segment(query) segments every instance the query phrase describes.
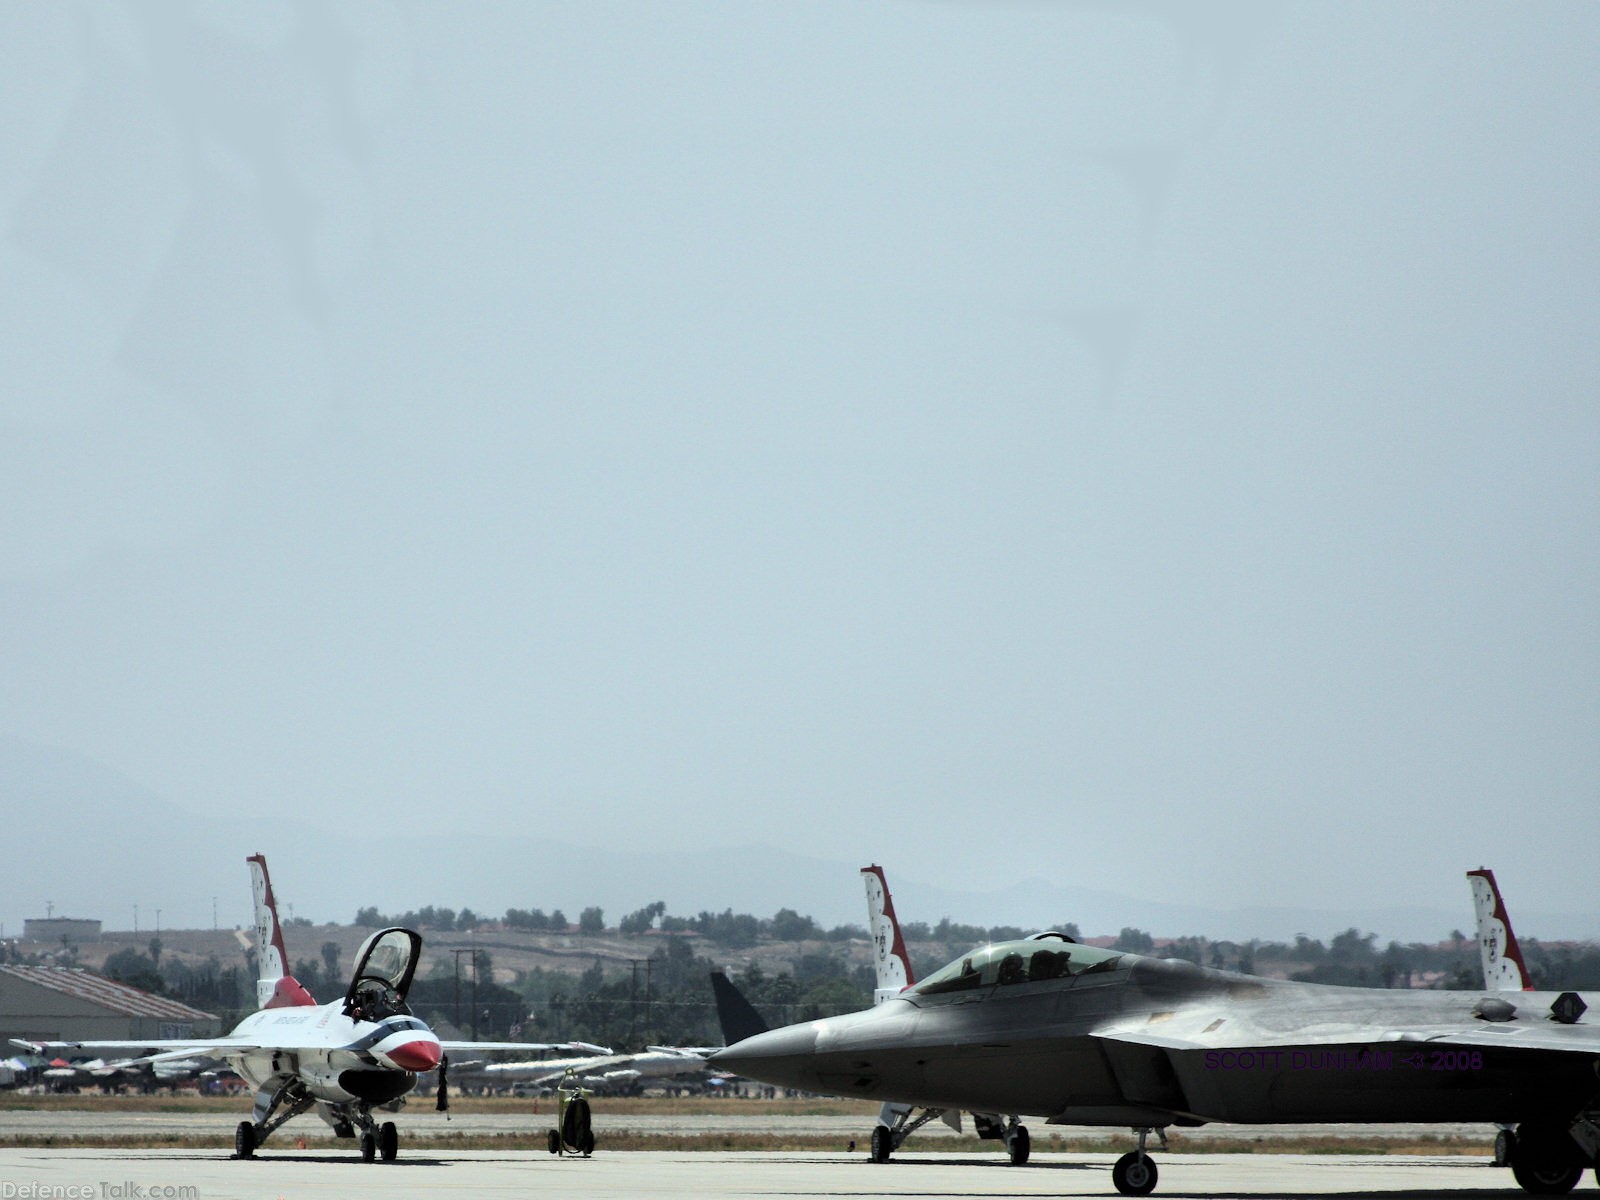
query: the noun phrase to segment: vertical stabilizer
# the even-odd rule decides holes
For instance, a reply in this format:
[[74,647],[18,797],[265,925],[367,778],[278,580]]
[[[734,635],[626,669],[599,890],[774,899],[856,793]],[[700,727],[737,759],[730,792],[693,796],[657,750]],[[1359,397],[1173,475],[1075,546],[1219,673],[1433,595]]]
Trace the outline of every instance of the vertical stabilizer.
[[719,1022],[724,1038],[725,1045],[732,1046],[745,1039],[770,1031],[766,1022],[738,989],[723,973],[714,971],[711,978]]
[[898,994],[915,982],[909,955],[894,910],[883,869],[875,864],[860,870],[866,889],[870,932],[874,943],[876,976],[874,1003],[878,1004]]
[[1477,936],[1481,958],[1485,989],[1492,991],[1533,991],[1533,985],[1524,963],[1492,871],[1485,868],[1466,872],[1474,899]]
[[247,858],[251,873],[254,904],[258,975],[257,990],[258,1006],[264,1008],[315,1004],[314,1000],[306,989],[287,974],[287,951],[264,856],[258,854]]

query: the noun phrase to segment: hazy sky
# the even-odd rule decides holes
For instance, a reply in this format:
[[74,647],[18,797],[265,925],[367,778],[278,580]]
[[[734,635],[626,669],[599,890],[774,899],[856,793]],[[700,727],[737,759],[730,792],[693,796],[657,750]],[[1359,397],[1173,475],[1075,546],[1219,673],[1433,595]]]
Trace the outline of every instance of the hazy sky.
[[[1529,908],[1600,905],[1600,5],[1364,4],[1228,6],[917,2],[51,5],[0,2],[0,731],[107,763],[193,813],[284,813],[311,825],[562,832],[627,849],[761,843],[958,882],[1041,876],[1163,899],[1332,906],[1384,899],[1466,908],[1462,869],[1492,864]],[[441,903],[471,902],[470,881],[441,881]]]

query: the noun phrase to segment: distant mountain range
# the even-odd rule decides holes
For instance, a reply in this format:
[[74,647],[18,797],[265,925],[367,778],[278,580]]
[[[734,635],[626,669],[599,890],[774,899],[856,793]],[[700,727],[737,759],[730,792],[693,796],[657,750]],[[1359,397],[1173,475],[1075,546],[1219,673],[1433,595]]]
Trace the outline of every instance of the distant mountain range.
[[[47,900],[58,916],[98,918],[109,928],[127,929],[139,904],[141,928],[153,928],[158,918],[167,927],[209,927],[214,896],[221,925],[249,924],[250,914],[244,857],[259,850],[267,854],[281,902],[315,921],[349,922],[364,905],[394,914],[432,904],[498,916],[509,907],[561,909],[574,921],[585,906],[600,905],[609,922],[659,899],[677,916],[728,909],[765,916],[790,907],[826,926],[866,923],[857,861],[807,858],[770,845],[727,846],[692,852],[629,852],[523,836],[478,837],[437,830],[424,835],[332,836],[302,825],[193,814],[87,757],[0,735],[0,796],[13,821],[1,917],[6,937],[20,936],[23,918],[45,916]],[[1455,929],[1471,929],[1472,913],[1464,884],[1456,906],[1327,910],[1266,906],[1230,909],[1156,901],[1030,878],[991,888],[952,888],[919,877],[912,866],[885,863],[901,920],[1047,928],[1072,921],[1089,936],[1135,927],[1159,936],[1202,935],[1216,939],[1292,940],[1299,933],[1324,940],[1352,925],[1387,940],[1438,942]],[[1546,940],[1600,938],[1600,914],[1527,911],[1512,912],[1519,934]]]

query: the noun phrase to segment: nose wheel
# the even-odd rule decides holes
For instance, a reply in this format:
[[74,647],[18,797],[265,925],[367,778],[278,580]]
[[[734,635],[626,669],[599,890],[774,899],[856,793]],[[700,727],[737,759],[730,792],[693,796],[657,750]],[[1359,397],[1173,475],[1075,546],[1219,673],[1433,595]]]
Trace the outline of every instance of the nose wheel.
[[1113,1167],[1113,1183],[1120,1194],[1132,1196],[1146,1196],[1155,1189],[1159,1175],[1155,1162],[1145,1151],[1146,1140],[1152,1131],[1156,1133],[1164,1149],[1167,1143],[1164,1128],[1139,1127],[1135,1131],[1138,1136],[1138,1147],[1117,1160]]
[[1153,1159],[1140,1151],[1132,1151],[1119,1158],[1113,1168],[1112,1176],[1114,1185],[1122,1195],[1145,1196],[1154,1191],[1158,1178],[1158,1169]]

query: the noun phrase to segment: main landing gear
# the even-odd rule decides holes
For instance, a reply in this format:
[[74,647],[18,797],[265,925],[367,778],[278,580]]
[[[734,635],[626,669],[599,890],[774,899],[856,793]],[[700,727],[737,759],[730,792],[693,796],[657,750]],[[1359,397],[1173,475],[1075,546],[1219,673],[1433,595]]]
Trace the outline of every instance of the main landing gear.
[[1135,1130],[1138,1135],[1138,1148],[1124,1155],[1113,1165],[1113,1184],[1122,1195],[1141,1196],[1150,1194],[1155,1188],[1159,1175],[1155,1161],[1144,1151],[1147,1138],[1152,1131],[1156,1133],[1164,1150],[1167,1145],[1164,1128],[1140,1127]]
[[1005,1140],[1011,1164],[1017,1166],[1025,1165],[1030,1157],[1031,1149],[1031,1140],[1028,1128],[1013,1120],[1006,1133]]
[[[1579,1118],[1570,1129],[1563,1123],[1523,1123],[1508,1137],[1507,1154],[1514,1178],[1525,1191],[1534,1195],[1564,1195],[1576,1187],[1586,1167],[1596,1162],[1591,1147],[1600,1136],[1600,1128],[1587,1116]],[[1580,1136],[1592,1145],[1579,1143]],[[1501,1147],[1497,1138],[1497,1160]],[[1600,1177],[1600,1165],[1596,1165],[1597,1177]]]
[[252,1158],[256,1149],[282,1124],[314,1106],[315,1102],[295,1076],[287,1076],[270,1094],[264,1089],[257,1093],[255,1109],[256,1120],[242,1122],[236,1127],[235,1158],[242,1159]]
[[[236,1127],[234,1158],[253,1159],[256,1150],[274,1131],[287,1121],[313,1107],[317,1102],[297,1079],[289,1077],[268,1098],[265,1092],[259,1094],[257,1106],[258,1119],[243,1121]],[[368,1105],[363,1103],[330,1106],[336,1137],[352,1137],[359,1130],[359,1149],[363,1161],[394,1162],[398,1152],[398,1131],[394,1122],[375,1123]]]
[[[886,1163],[909,1136],[923,1125],[935,1119],[944,1120],[960,1131],[959,1115],[943,1109],[916,1109],[885,1105],[885,1114],[874,1128],[871,1137],[869,1156],[873,1163]],[[1020,1166],[1027,1163],[1031,1152],[1031,1140],[1028,1130],[1014,1114],[1004,1121],[997,1117],[975,1113],[974,1120],[980,1139],[1003,1141],[1012,1165]],[[896,1113],[893,1125],[885,1122],[890,1111]]]

